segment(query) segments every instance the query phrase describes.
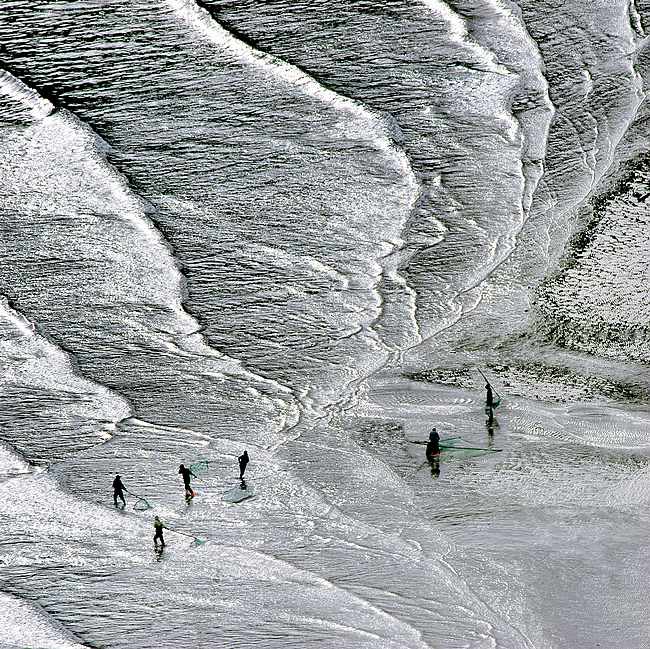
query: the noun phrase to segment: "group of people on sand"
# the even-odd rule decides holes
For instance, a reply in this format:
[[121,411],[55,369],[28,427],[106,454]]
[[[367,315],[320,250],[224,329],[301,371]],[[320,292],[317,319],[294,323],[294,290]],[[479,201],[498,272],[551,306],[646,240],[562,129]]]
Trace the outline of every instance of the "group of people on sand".
[[[182,477],[185,491],[185,496],[188,501],[192,499],[196,494],[191,487],[191,477],[197,477],[190,468],[184,466],[184,464],[180,464],[178,472]],[[123,483],[120,475],[116,474],[112,484],[114,505],[118,508],[118,498],[122,503],[122,508],[126,507],[126,500],[123,492],[130,493]],[[154,545],[158,545],[159,540],[161,544],[161,548],[165,546],[163,535],[163,529],[167,529],[157,515],[154,520],[154,527],[155,531],[154,540]],[[238,457],[238,461],[240,473],[239,479],[243,481],[246,468],[249,462],[249,457],[246,449],[242,455]]]
[[[435,427],[431,431],[426,446],[426,457],[439,474],[440,437]],[[486,379],[486,401],[485,410],[488,417],[486,424],[491,435],[495,423],[494,414],[494,409],[499,405],[500,397],[496,401],[494,397],[495,391]],[[184,485],[186,500],[190,500],[196,495],[191,486],[191,478],[196,476],[191,469],[180,464],[178,472],[182,477]],[[125,491],[129,494],[118,473],[112,483],[114,504],[118,507],[118,499],[122,500],[122,507],[126,507]],[[160,542],[161,547],[165,546],[163,531],[166,527],[157,515],[154,520],[154,526],[155,534],[153,538],[155,547]],[[249,457],[246,449],[238,459],[240,473],[239,477],[243,484],[245,470],[249,462]]]

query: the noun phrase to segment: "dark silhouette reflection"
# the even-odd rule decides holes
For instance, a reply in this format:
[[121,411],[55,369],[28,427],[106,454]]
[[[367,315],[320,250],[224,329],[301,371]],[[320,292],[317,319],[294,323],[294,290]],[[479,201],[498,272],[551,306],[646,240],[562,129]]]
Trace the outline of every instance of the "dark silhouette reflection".
[[241,490],[246,490],[247,488],[247,486],[245,480],[242,478],[240,482],[240,486]]
[[430,466],[431,470],[431,474],[434,479],[437,479],[440,475],[440,453],[433,455],[428,459]]
[[488,430],[489,435],[493,435],[495,429],[499,427],[499,424],[494,414],[494,410],[495,409],[491,408],[487,411],[488,417],[486,420],[486,426]]
[[486,407],[486,411],[488,416],[486,423],[487,427],[490,428],[494,428],[495,417],[494,416],[494,409],[491,404],[490,406]]

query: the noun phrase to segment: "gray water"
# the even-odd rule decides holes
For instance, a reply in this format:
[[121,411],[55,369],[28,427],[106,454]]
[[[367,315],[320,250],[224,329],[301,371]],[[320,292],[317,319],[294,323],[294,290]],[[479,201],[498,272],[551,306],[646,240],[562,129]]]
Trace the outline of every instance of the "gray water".
[[[0,15],[0,259],[1,424],[0,437],[2,647],[366,647],[639,648],[649,647],[645,544],[650,483],[647,281],[648,277],[647,44],[650,3],[616,0],[562,3],[500,0],[338,2],[143,0],[5,0]],[[420,444],[432,425],[467,446],[491,448],[493,453],[451,452],[429,467]],[[479,368],[488,373],[504,398],[492,433],[486,430]],[[246,447],[251,457],[247,482],[255,496],[233,505],[221,496],[238,485],[236,458]],[[207,461],[195,484],[196,498],[185,502],[176,467]],[[110,484],[116,471],[151,507],[129,494],[125,510],[113,508]],[[163,554],[152,550],[154,514],[169,526]]]

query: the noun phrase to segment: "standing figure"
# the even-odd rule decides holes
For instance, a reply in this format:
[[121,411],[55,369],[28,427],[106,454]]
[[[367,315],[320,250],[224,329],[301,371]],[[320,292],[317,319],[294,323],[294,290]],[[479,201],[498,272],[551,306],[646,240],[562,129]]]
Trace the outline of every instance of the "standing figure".
[[242,455],[238,457],[239,466],[240,470],[240,480],[243,480],[245,471],[248,463],[249,463],[249,457],[247,451],[245,450]]
[[438,457],[440,453],[440,448],[439,444],[440,440],[440,437],[435,427],[431,431],[429,435],[429,440],[426,447],[426,458],[431,462],[433,459]]
[[488,416],[486,423],[488,429],[493,431],[494,423],[495,423],[494,416],[494,409],[499,402],[495,403],[494,398],[493,390],[491,385],[486,380],[486,400],[485,411]]
[[440,449],[439,445],[440,441],[440,437],[435,427],[431,431],[429,435],[429,442],[427,443],[426,454],[428,460],[434,455],[438,455],[440,453]]
[[162,530],[166,528],[158,516],[155,516],[154,523],[155,534],[153,538],[155,547],[158,545],[158,539],[161,543],[161,547],[165,547],[165,543]]
[[493,388],[487,381],[485,386],[486,390],[486,410],[492,410],[494,407]]
[[125,498],[123,492],[126,489],[122,482],[119,474],[117,474],[112,484],[114,492],[113,496],[114,500],[114,504],[116,507],[118,506],[117,499],[120,498],[125,508],[126,504]]
[[190,481],[191,480],[190,476],[196,477],[190,469],[183,466],[183,464],[180,464],[178,473],[182,475],[184,483],[185,489],[185,494],[187,498],[191,498],[195,495],[191,488]]

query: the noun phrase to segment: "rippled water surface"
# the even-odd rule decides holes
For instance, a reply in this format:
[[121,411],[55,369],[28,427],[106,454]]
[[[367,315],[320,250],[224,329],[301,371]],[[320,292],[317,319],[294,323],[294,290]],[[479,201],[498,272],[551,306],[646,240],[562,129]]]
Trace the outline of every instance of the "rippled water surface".
[[[349,2],[179,0],[5,0],[0,17],[0,491],[0,591],[3,647],[278,647],[643,649],[649,645],[646,551],[650,473],[647,283],[648,279],[647,40],[650,6],[645,0],[588,0],[561,4],[544,0],[385,0]],[[493,426],[487,428],[480,368],[504,397]],[[432,425],[453,441],[432,464],[425,461],[423,443]],[[237,458],[247,448],[246,500],[231,504],[222,495],[239,487]],[[196,497],[186,502],[177,471],[181,462],[194,467]],[[129,491],[125,509],[113,507],[111,482],[118,471]],[[166,522],[166,549],[153,551],[153,518]]]

